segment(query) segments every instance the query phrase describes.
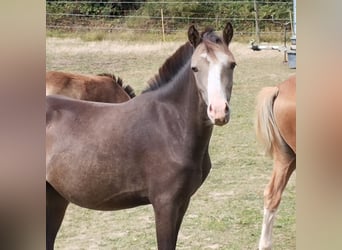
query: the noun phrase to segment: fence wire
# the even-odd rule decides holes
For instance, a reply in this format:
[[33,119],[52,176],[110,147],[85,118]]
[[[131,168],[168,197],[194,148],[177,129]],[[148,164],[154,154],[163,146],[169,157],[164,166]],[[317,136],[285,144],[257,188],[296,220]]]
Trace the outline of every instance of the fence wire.
[[[282,15],[275,16],[271,12],[256,19],[253,1],[171,1],[167,2],[163,1],[104,1],[55,1],[47,0],[47,6],[46,17],[47,29],[55,29],[71,31],[88,31],[99,30],[108,32],[119,31],[162,33],[184,32],[187,28],[189,24],[196,23],[203,25],[213,26],[218,29],[222,28],[227,20],[232,21],[236,35],[252,35],[256,33],[256,22],[258,22],[259,34],[264,35],[280,35],[286,31],[290,31],[293,25],[289,25],[292,21],[293,6],[292,1],[257,1],[258,6],[267,6],[272,10],[283,9]],[[240,6],[245,9],[244,13],[235,13],[232,6]],[[212,6],[218,10],[213,14],[205,10],[204,6]],[[196,5],[200,11],[192,11],[189,5]],[[146,6],[144,10],[140,10],[142,6]]]

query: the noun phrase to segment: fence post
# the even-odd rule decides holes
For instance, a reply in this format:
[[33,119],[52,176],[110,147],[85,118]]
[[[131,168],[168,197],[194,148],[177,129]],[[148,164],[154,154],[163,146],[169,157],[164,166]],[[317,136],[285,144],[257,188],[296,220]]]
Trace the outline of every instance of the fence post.
[[163,14],[163,10],[161,7],[161,16],[162,30],[162,34],[163,42],[165,42],[165,37],[164,22]]
[[258,10],[256,0],[254,0],[254,4],[255,18],[255,22],[256,36],[257,42],[259,45],[260,41],[260,34],[259,27],[258,14]]
[[218,27],[218,16],[220,15],[216,14],[215,15],[215,28],[217,31]]

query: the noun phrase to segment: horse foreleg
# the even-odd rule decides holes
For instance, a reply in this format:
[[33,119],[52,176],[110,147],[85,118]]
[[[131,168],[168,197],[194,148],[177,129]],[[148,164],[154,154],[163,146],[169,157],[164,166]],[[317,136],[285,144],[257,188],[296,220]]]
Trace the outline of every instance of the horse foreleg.
[[277,209],[280,203],[282,194],[291,175],[296,167],[296,159],[294,155],[294,158],[288,159],[287,157],[279,159],[274,158],[274,165],[272,175],[270,181],[266,187],[264,191],[264,212],[261,235],[259,243],[259,250],[270,250],[272,247],[272,233],[273,225]]
[[157,238],[158,250],[172,250],[176,249],[176,245],[178,234],[183,218],[188,206],[190,199],[186,201],[184,201],[180,204],[179,202],[160,202],[153,204],[155,214],[156,228]]
[[53,250],[54,248],[54,244],[56,236],[64,217],[65,212],[69,202],[59,195],[55,189],[48,183],[46,183],[46,250]]

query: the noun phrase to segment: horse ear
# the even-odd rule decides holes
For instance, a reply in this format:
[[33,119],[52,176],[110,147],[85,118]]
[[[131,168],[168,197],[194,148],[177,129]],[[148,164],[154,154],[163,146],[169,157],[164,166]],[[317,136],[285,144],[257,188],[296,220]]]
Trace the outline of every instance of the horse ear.
[[229,45],[230,41],[231,42],[233,35],[233,27],[231,23],[229,22],[228,21],[223,31],[223,38],[226,44]]
[[194,47],[196,48],[199,43],[200,43],[201,39],[199,33],[195,27],[194,25],[191,25],[188,30],[188,38],[190,42],[193,46]]

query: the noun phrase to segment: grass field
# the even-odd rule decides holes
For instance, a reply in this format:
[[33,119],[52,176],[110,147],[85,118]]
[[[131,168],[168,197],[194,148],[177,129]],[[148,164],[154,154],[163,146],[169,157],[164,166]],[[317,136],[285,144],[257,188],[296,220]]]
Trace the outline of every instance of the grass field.
[[[184,218],[178,238],[177,249],[257,249],[261,226],[263,206],[263,190],[270,176],[272,168],[272,161],[260,154],[255,139],[253,127],[255,96],[263,86],[274,85],[295,73],[283,61],[283,53],[272,51],[253,52],[246,44],[232,42],[231,47],[238,65],[235,70],[233,91],[231,100],[232,114],[229,124],[223,127],[215,127],[210,144],[210,153],[213,167],[207,179],[193,197]],[[147,80],[155,74],[166,58],[170,55],[185,41],[160,43],[109,41],[86,42],[79,39],[69,39],[46,38],[46,70],[57,70],[80,73],[94,74],[106,72],[120,76],[126,84],[130,84],[138,94],[146,85]],[[151,206],[144,206],[126,210],[108,212],[94,211],[70,205],[56,240],[56,249],[156,249],[156,241],[153,211]],[[295,206],[295,173],[286,188],[274,226],[274,249],[295,250],[296,235]]]

